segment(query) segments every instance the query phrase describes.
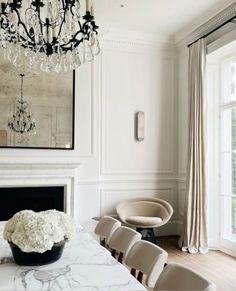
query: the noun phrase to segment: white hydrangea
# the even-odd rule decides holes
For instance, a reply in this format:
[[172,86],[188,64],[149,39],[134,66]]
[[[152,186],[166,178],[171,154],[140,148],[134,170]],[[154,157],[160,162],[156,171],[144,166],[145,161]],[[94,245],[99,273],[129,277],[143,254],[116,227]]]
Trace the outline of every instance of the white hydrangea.
[[46,251],[51,249],[54,244],[62,241],[65,239],[70,240],[74,237],[76,233],[76,229],[74,221],[70,216],[62,212],[55,210],[50,210],[39,212],[35,212],[31,210],[24,210],[17,213],[7,222],[5,226],[3,235],[4,239],[17,245],[22,251],[27,252],[35,252],[42,253]]

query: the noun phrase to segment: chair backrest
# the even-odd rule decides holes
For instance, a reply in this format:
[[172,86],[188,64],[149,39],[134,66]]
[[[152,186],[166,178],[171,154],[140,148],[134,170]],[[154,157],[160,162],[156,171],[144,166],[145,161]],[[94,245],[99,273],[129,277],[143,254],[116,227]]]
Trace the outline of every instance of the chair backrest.
[[173,213],[173,209],[171,205],[166,201],[158,198],[146,197],[142,197],[144,198],[137,198],[126,200],[118,204],[116,208],[117,213],[120,219],[124,222],[126,222],[126,218],[129,216],[141,215],[142,216],[157,216],[157,215],[162,218],[162,223],[159,225],[162,225],[166,223],[171,217]]
[[117,228],[110,237],[107,243],[110,248],[118,251],[122,253],[126,256],[133,245],[136,242],[140,240],[141,240],[141,234],[134,230],[128,227],[122,226],[121,226]]
[[101,218],[96,227],[94,231],[94,232],[102,238],[106,239],[106,242],[115,230],[117,228],[120,226],[121,226],[121,222],[114,218],[109,216],[105,216]]
[[158,279],[155,286],[154,290],[190,290],[188,291],[195,290],[205,290],[210,291],[216,290],[216,286],[205,278],[200,275],[196,272],[182,265],[178,264],[168,264],[164,269],[162,273]]
[[147,276],[146,279],[146,284],[148,288],[153,288],[158,278],[162,271],[167,260],[168,255],[167,252],[162,249],[156,245],[147,241],[142,240],[135,243],[130,250],[127,255],[125,259],[125,263],[130,267],[140,271]]

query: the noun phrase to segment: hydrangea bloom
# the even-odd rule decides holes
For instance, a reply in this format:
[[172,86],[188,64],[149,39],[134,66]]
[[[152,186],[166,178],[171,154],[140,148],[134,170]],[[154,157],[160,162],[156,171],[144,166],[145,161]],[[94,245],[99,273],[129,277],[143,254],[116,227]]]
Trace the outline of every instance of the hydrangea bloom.
[[50,210],[39,212],[35,212],[31,210],[24,210],[17,213],[7,222],[5,226],[3,235],[4,239],[17,245],[22,251],[27,252],[35,252],[42,253],[52,248],[54,244],[60,242],[64,240],[71,240],[75,235],[76,231],[75,224],[72,218],[68,215],[62,212],[55,210]]

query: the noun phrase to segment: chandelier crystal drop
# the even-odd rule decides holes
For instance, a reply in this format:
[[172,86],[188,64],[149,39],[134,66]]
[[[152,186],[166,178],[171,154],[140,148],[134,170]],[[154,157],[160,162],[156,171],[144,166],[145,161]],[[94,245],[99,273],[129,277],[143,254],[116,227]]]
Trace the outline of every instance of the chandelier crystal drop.
[[27,102],[23,100],[23,82],[24,74],[20,74],[21,80],[21,95],[20,100],[17,100],[17,103],[15,112],[10,120],[9,119],[8,125],[9,129],[17,133],[18,133],[22,134],[31,132],[35,133],[35,130],[36,126],[31,114],[28,109],[28,105],[29,106]]
[[80,11],[80,0],[0,0],[0,44],[4,50],[4,57],[18,67],[23,67],[32,70],[47,72],[57,72],[55,73],[66,72],[75,69],[85,62],[93,60],[94,56],[98,55],[100,51],[97,31],[98,27],[95,23],[94,18],[94,9],[91,0],[86,0],[86,14],[81,18]]

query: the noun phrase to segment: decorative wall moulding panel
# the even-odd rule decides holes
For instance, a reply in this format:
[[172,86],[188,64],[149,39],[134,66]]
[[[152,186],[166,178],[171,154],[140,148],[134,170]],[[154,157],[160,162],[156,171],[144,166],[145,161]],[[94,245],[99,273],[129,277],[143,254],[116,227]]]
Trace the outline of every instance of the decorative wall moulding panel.
[[[89,76],[90,74],[89,94],[89,98],[88,100],[90,105],[89,106],[89,114],[90,126],[87,125],[84,131],[88,131],[88,129],[90,129],[89,140],[88,145],[89,143],[89,147],[87,152],[82,152],[78,154],[79,159],[80,158],[90,158],[94,157],[95,153],[95,147],[96,149],[95,142],[95,91],[96,93],[95,88],[96,87],[95,80],[95,75],[97,72],[95,68],[95,62],[91,62],[91,63],[86,65],[89,65],[90,69]],[[81,132],[78,127],[80,123],[79,117],[75,112],[77,124],[78,131],[75,133],[75,138],[78,134],[82,136]],[[78,139],[77,137],[76,143],[76,147],[77,151],[81,151],[80,150],[79,140],[83,137]],[[80,89],[78,86],[76,86],[77,94],[81,94]],[[79,99],[78,97],[77,102],[80,107],[82,103],[78,101]]]
[[126,176],[112,176],[112,178],[107,178],[107,176],[101,176],[99,182],[102,185],[100,186],[107,185],[115,184],[120,185],[129,184],[142,185],[146,184],[150,185],[165,184],[165,183],[169,185],[170,184],[176,184],[179,180],[177,176],[176,177],[164,176],[160,176],[155,178],[149,177],[145,177],[132,176],[134,177]]
[[[174,161],[175,151],[173,138],[175,125],[174,118],[175,114],[174,107],[174,75],[175,67],[174,58],[160,58],[156,56],[145,56],[139,53],[130,55],[132,54],[116,51],[104,51],[101,57],[101,71],[102,75],[101,94],[102,98],[101,115],[101,164],[100,175],[157,175],[174,174]],[[134,131],[134,114],[137,108],[145,110],[145,121],[146,125],[145,140],[139,146],[135,140]],[[129,64],[126,68],[133,68],[135,65],[135,70],[124,72],[122,64],[125,62]],[[149,77],[148,80],[143,80],[144,70]],[[168,129],[164,133],[162,124],[166,125]],[[134,83],[129,80],[131,77],[138,80]],[[147,153],[151,151],[154,155],[148,157]],[[164,150],[165,154],[160,155],[162,147]],[[113,69],[114,75],[109,73]],[[143,73],[139,76],[139,70]],[[155,125],[155,135],[154,132],[154,123]],[[116,72],[119,72],[116,78]],[[150,88],[145,91],[144,88]],[[119,86],[122,82],[123,86]]]

